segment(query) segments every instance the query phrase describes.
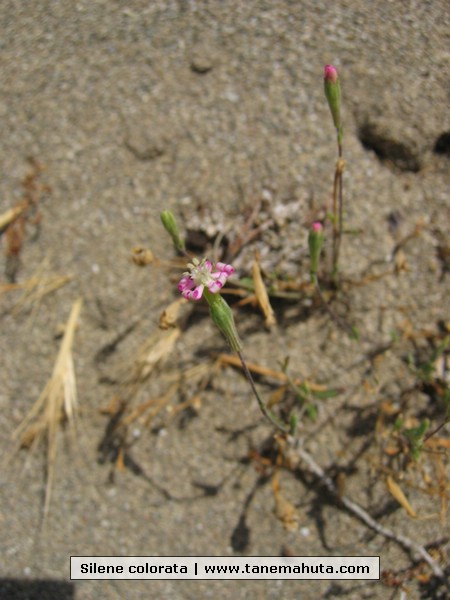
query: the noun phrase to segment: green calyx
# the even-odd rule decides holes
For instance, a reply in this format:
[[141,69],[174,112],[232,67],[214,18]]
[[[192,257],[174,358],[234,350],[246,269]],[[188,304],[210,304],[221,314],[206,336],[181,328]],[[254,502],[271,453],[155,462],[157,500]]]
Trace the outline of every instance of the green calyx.
[[317,276],[318,268],[319,268],[320,256],[324,238],[323,230],[321,228],[320,230],[310,229],[308,237],[308,242],[310,254],[310,272],[312,280]]
[[174,245],[177,251],[184,253],[185,251],[185,243],[179,232],[177,224],[174,216],[172,212],[168,210],[165,210],[160,213],[160,218],[162,223],[164,227],[171,237]]
[[341,89],[338,76],[335,81],[329,79],[325,79],[324,84],[324,89],[331,113],[334,124],[336,128],[339,142],[342,143],[343,133],[343,127],[341,117]]
[[211,318],[215,324],[227,340],[233,351],[238,352],[242,351],[242,345],[237,332],[232,311],[230,307],[220,294],[214,294],[205,289],[203,295],[209,305]]

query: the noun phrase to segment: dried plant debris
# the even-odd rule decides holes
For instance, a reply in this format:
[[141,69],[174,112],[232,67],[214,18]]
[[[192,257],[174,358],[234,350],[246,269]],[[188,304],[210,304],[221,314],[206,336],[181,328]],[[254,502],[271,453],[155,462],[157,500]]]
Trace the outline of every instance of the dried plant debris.
[[[175,417],[186,411],[190,411],[194,414],[198,413],[202,405],[202,392],[207,386],[214,373],[215,366],[211,363],[203,363],[192,367],[180,373],[171,371],[162,375],[156,367],[152,374],[158,373],[159,382],[167,386],[164,392],[143,401],[139,399],[145,391],[144,384],[149,376],[144,380],[137,379],[121,386],[119,390],[119,395],[114,396],[109,406],[101,411],[110,417],[103,437],[98,447],[100,463],[112,462],[116,468],[130,463],[128,454],[131,444],[128,439],[129,428],[132,424],[135,432],[140,431],[140,427],[157,429],[167,426]],[[140,358],[138,354],[138,363]]]
[[132,251],[132,262],[138,266],[146,266],[153,263],[155,259],[153,254],[151,250],[147,248],[140,246],[135,246]]
[[112,381],[119,386],[113,400],[107,408],[101,411],[110,417],[103,438],[98,446],[100,462],[116,462],[127,446],[127,430],[129,425],[137,419],[145,416],[148,424],[166,405],[176,391],[172,390],[164,394],[153,397],[136,406],[135,400],[139,393],[144,391],[146,383],[154,373],[159,375],[162,367],[174,350],[175,344],[182,332],[177,326],[166,330],[159,329],[150,335],[140,347],[132,358],[117,368],[118,376]]
[[0,296],[5,293],[12,291],[17,291],[22,293],[12,306],[11,313],[14,316],[24,313],[30,313],[33,315],[38,311],[41,301],[45,296],[54,292],[62,287],[72,281],[73,277],[69,275],[58,275],[50,272],[49,260],[45,259],[39,266],[35,273],[28,279],[24,282],[0,286]]
[[219,258],[228,262],[232,261],[237,270],[251,271],[255,253],[259,252],[261,269],[265,272],[280,273],[287,277],[297,277],[303,261],[307,256],[304,240],[298,233],[299,223],[306,222],[308,218],[304,207],[308,204],[308,199],[295,197],[284,199],[277,198],[275,193],[269,190],[263,190],[260,199],[248,206],[238,215],[226,215],[220,207],[201,206],[193,212],[191,206],[185,216],[187,235],[187,244],[197,252],[209,253],[208,249],[213,248],[217,255],[214,259]]
[[39,178],[44,168],[40,162],[32,158],[29,161],[31,165],[31,170],[24,178],[22,182],[23,194],[22,198],[17,205],[0,215],[0,233],[4,234],[5,238],[4,250],[6,258],[5,269],[5,276],[11,283],[15,282],[20,265],[20,257],[24,242],[27,224],[38,226],[41,220],[41,214],[39,210],[39,204],[43,196],[51,191],[49,186],[40,182]]
[[272,487],[275,503],[275,507],[274,511],[276,516],[281,522],[286,530],[290,532],[295,532],[298,530],[300,521],[297,509],[295,507],[292,503],[285,498],[280,489],[279,476],[279,471],[276,471],[272,478]]
[[368,527],[385,538],[394,541],[401,546],[408,552],[415,556],[419,556],[421,560],[428,564],[434,574],[439,580],[443,581],[445,577],[443,569],[426,548],[407,536],[390,529],[382,525],[368,513],[365,509],[342,492],[333,480],[315,460],[303,447],[298,440],[291,438],[284,439],[278,436],[277,440],[281,450],[289,461],[292,461],[291,455],[296,453],[299,460],[299,466],[302,470],[306,468],[309,471],[319,480],[321,484],[337,501],[339,506],[344,508],[364,523]]
[[417,515],[406,496],[401,487],[394,479],[394,478],[388,475],[386,481],[387,488],[390,493],[396,500],[405,510],[410,517],[415,518],[417,517]]
[[23,201],[14,207],[9,209],[0,215],[0,233],[6,230],[9,225],[10,225],[27,210],[27,204]]
[[184,298],[178,298],[167,306],[165,310],[161,313],[159,323],[159,327],[164,330],[176,327],[180,317],[180,312],[183,306],[187,305],[189,301]]
[[48,514],[50,505],[57,452],[58,431],[62,423],[67,422],[74,432],[77,409],[77,393],[76,382],[72,351],[74,336],[83,301],[79,298],[73,305],[68,321],[51,377],[34,405],[13,435],[18,442],[18,447],[35,448],[41,441],[45,440],[47,453],[47,476],[44,507],[44,520]]
[[180,328],[171,328],[166,330],[158,330],[148,337],[139,349],[136,355],[132,361],[124,367],[122,381],[127,384],[132,386],[139,385],[148,379],[155,369],[161,366],[168,358],[174,349],[175,344],[181,334]]
[[252,267],[252,271],[255,293],[259,306],[264,316],[264,323],[266,328],[270,330],[274,326],[276,325],[276,319],[275,314],[270,303],[269,297],[262,277],[258,258],[255,258]]
[[[302,385],[307,385],[309,390],[319,395],[322,394],[326,395],[329,393],[336,396],[339,390],[332,390],[325,385],[311,382],[304,380],[294,379],[290,380],[288,376],[284,371],[271,369],[256,363],[247,362],[248,369],[254,374],[267,377],[283,383],[292,383],[299,386]],[[239,359],[236,355],[220,354],[217,359],[219,365],[232,366],[241,369],[241,364]]]

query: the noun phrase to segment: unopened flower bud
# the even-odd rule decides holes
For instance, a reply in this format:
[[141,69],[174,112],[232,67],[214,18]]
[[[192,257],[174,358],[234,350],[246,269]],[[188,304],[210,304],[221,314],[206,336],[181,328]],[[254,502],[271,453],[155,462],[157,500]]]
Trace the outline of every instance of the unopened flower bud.
[[177,224],[174,216],[172,212],[168,210],[163,210],[160,214],[161,221],[164,227],[171,237],[176,250],[183,253],[185,250],[185,243],[179,232]]
[[339,77],[338,73],[335,67],[331,65],[326,65],[324,71],[324,87],[325,93],[331,112],[334,124],[338,132],[338,135],[341,139],[342,135],[341,108],[341,93]]
[[238,352],[242,351],[242,344],[239,338],[234,321],[234,318],[230,307],[220,294],[214,294],[205,289],[203,294],[209,305],[211,318],[215,324],[227,340],[233,351]]
[[310,254],[310,268],[311,278],[314,279],[317,275],[319,264],[321,250],[324,240],[323,227],[320,222],[314,222],[311,227],[308,237],[308,242]]

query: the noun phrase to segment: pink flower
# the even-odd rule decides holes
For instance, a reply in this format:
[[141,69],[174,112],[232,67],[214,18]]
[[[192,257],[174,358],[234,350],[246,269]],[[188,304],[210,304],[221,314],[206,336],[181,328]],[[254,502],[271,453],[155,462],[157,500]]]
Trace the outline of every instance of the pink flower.
[[324,89],[331,113],[333,121],[338,133],[338,139],[339,145],[342,141],[343,132],[341,118],[341,91],[339,77],[337,70],[333,65],[326,65],[324,69]]
[[336,83],[338,79],[338,73],[336,69],[333,65],[326,65],[324,69],[324,77],[325,81],[332,83]]
[[178,285],[178,289],[184,298],[192,300],[198,300],[202,297],[205,287],[211,293],[216,294],[224,285],[228,277],[234,273],[235,269],[231,266],[222,262],[218,262],[214,265],[208,260],[204,258],[201,262],[194,257],[192,263],[188,264],[189,271],[185,272]]
[[318,233],[322,232],[323,228],[322,224],[319,222],[314,222],[311,227],[311,228],[314,233]]

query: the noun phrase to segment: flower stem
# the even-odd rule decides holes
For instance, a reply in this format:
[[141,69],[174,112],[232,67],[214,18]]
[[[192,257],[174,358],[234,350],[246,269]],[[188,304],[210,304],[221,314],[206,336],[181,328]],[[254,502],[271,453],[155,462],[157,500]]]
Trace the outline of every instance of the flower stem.
[[338,142],[338,158],[335,171],[333,186],[333,242],[332,275],[333,279],[336,280],[338,272],[340,245],[342,237],[343,221],[343,173],[345,166],[345,162],[342,156],[342,143]]
[[288,426],[281,422],[276,416],[271,413],[260,397],[258,392],[254,381],[250,371],[243,356],[242,351],[237,351],[244,373],[249,383],[256,398],[261,411],[266,418],[278,429],[285,433],[289,433],[291,431],[291,427]]

